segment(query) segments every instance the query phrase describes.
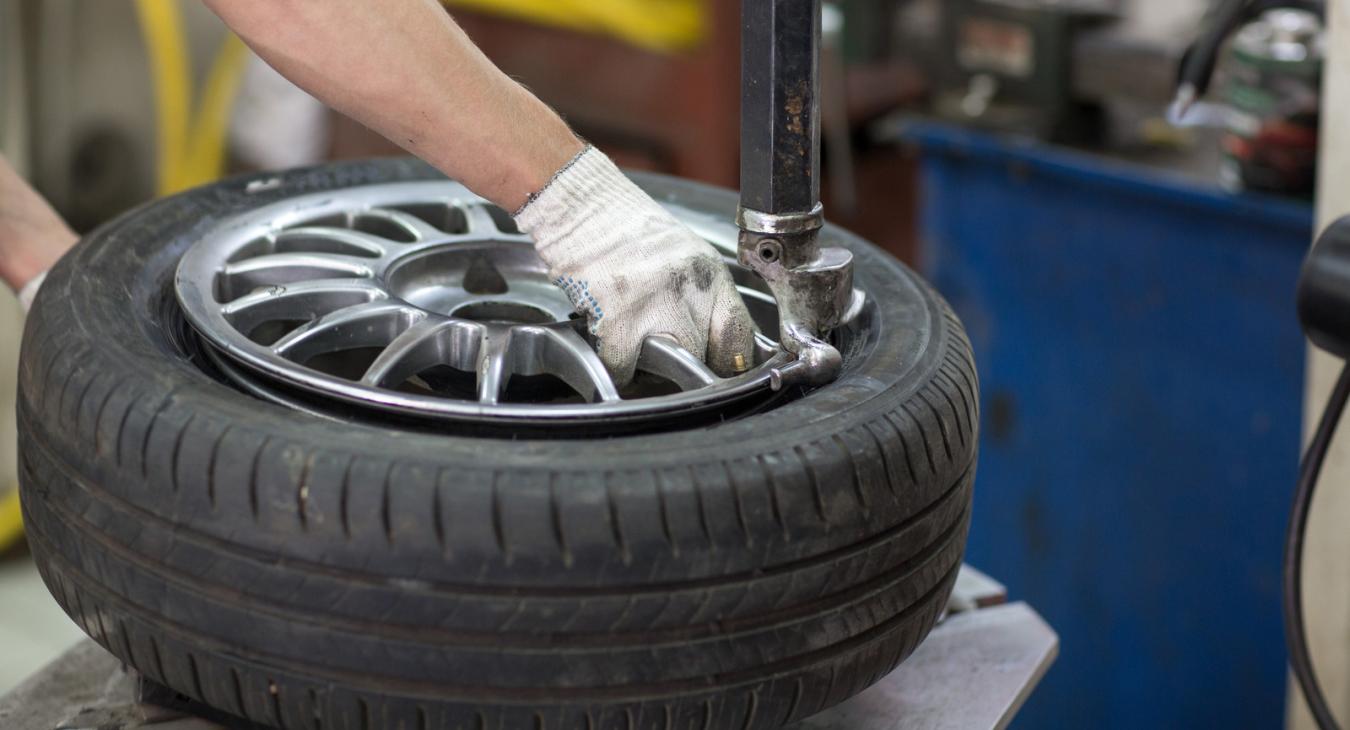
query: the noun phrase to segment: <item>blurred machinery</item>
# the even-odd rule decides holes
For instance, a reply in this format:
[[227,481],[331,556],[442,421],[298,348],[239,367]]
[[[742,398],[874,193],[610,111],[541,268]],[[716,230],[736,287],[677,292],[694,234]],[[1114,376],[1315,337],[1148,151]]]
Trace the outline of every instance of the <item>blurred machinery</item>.
[[[934,81],[933,111],[938,118],[971,127],[1119,153],[1154,155],[1162,148],[1170,163],[1221,181],[1227,187],[1306,196],[1311,193],[1316,152],[1317,108],[1322,52],[1321,0],[1140,0],[1126,4],[1116,0],[950,0],[931,12],[940,42],[921,56]],[[1170,115],[1170,121],[1189,129],[1168,129],[1162,110],[1177,86],[1178,67],[1186,75],[1205,77],[1198,90],[1192,80],[1183,85],[1187,116]],[[1194,105],[1214,76],[1222,82],[1213,102]],[[913,36],[933,30],[917,26],[900,30]],[[1188,159],[1179,160],[1174,149],[1190,146]],[[1195,27],[1206,28],[1197,42]]]
[[[1320,0],[1226,0],[1216,8],[1181,62],[1176,99],[1169,114],[1173,123],[1183,125],[1208,125],[1223,130],[1224,163],[1219,177],[1224,187],[1310,197],[1314,189],[1320,113],[1322,69],[1325,55],[1324,2]],[[1213,102],[1201,102],[1215,77],[1222,74],[1222,91]]]
[[1229,110],[1224,148],[1225,160],[1221,181],[1228,188],[1312,196],[1315,187],[1320,111],[1320,93],[1324,47],[1323,24],[1318,14],[1306,10],[1281,8],[1269,11],[1240,30],[1233,39],[1225,100]]
[[1101,112],[1096,97],[1085,97],[1074,92],[1072,70],[1076,42],[1082,33],[1118,16],[1120,0],[952,0],[942,3],[942,51],[937,61],[935,110],[941,117],[979,126],[1023,133],[1056,141],[1093,142],[1100,134]]

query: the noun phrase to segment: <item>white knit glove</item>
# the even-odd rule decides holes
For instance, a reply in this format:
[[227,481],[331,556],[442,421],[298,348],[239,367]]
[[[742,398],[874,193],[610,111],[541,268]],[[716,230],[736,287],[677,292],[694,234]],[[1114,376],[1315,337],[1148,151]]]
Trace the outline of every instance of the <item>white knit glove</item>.
[[704,359],[717,374],[729,376],[753,363],[754,325],[723,261],[711,245],[684,227],[667,211],[622,174],[605,154],[589,146],[566,166],[514,216],[519,227],[534,238],[538,253],[547,264],[554,281],[567,293],[577,311],[588,318],[592,334],[597,337],[599,355],[619,385],[631,381],[643,342],[652,335],[667,335],[696,356]]

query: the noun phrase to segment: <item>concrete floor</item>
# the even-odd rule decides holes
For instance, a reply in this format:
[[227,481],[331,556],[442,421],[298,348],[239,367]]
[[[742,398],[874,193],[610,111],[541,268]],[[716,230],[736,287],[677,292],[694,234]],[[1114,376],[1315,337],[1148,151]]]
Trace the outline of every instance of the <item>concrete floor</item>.
[[0,558],[0,696],[6,693],[28,676],[52,660],[82,637],[83,633],[65,614],[51,597],[39,576],[30,556],[21,553]]

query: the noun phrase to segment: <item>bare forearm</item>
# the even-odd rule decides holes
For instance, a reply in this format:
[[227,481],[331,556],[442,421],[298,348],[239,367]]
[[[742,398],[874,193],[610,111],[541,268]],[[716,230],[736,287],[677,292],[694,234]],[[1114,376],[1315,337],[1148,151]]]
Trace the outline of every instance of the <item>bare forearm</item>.
[[516,209],[582,148],[581,144],[553,111],[495,67],[474,45],[435,0],[205,0],[208,5],[260,55],[284,75],[316,97],[376,131],[508,210]]
[[51,267],[77,240],[77,236],[38,194],[0,156],[0,276],[8,286],[17,291],[39,274]]

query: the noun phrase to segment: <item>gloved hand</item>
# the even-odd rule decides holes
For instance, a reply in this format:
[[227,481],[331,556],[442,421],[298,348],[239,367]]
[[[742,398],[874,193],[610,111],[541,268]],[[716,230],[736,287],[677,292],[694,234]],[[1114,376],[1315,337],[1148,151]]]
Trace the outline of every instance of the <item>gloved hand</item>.
[[598,353],[618,385],[631,381],[643,342],[651,335],[668,335],[694,355],[704,359],[716,373],[725,376],[736,374],[739,354],[741,367],[753,363],[754,325],[719,254],[624,176],[608,157],[594,147],[587,147],[555,176],[547,186],[532,197],[514,217],[519,227],[532,237],[555,282],[567,293],[579,313],[585,314],[598,341]]

